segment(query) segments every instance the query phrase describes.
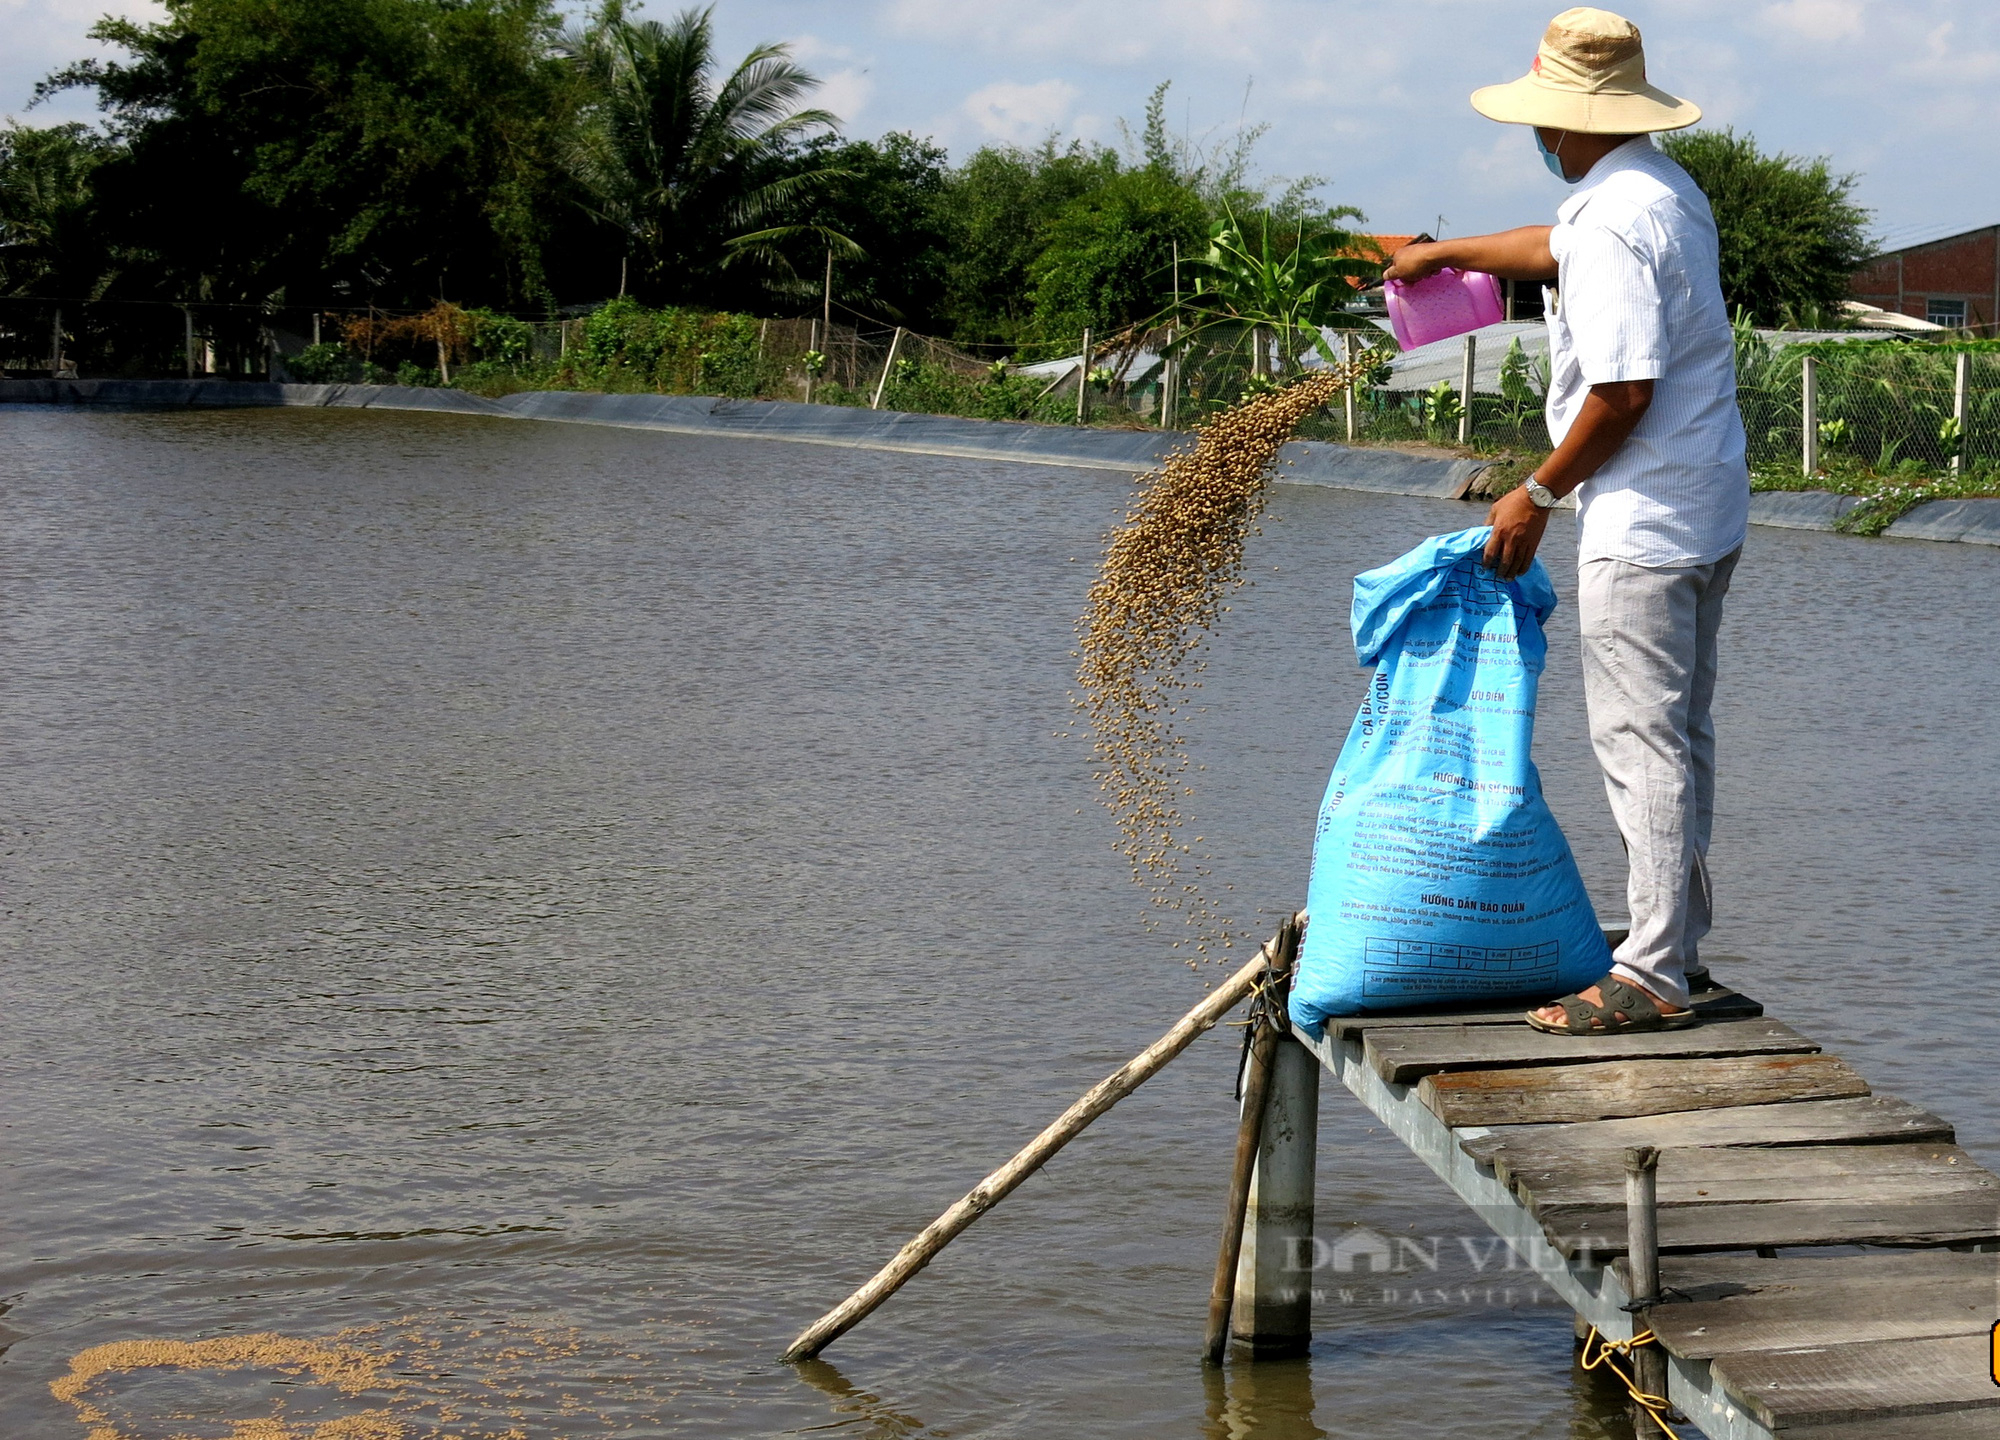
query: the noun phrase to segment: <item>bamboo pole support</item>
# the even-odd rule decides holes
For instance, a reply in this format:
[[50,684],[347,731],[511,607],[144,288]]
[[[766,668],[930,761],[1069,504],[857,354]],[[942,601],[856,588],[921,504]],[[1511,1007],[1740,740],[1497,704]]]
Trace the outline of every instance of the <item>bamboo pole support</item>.
[[1230,1328],[1231,1349],[1254,1360],[1305,1354],[1311,1344],[1318,1097],[1322,1067],[1317,1057],[1288,1032],[1278,1039],[1266,1097],[1262,1131],[1248,1194]]
[[1076,414],[1076,423],[1080,425],[1086,422],[1087,415],[1089,375],[1092,357],[1091,331],[1085,327],[1082,337],[1082,347],[1078,369],[1078,384]]
[[892,1260],[849,1297],[802,1332],[783,1353],[784,1361],[808,1360],[873,1312],[978,1218],[999,1203],[1101,1115],[1143,1084],[1255,990],[1280,957],[1281,931],[1261,947],[1259,953],[1184,1015],[1163,1037],[1089,1090],[1022,1150],[989,1175],[902,1248]]
[[[1631,1279],[1635,1327],[1645,1325],[1646,1309],[1660,1300],[1657,1204],[1657,1167],[1660,1151],[1651,1145],[1625,1148],[1628,1266]],[[1648,1396],[1666,1397],[1666,1352],[1656,1341],[1633,1348],[1634,1381],[1639,1391]],[[1639,1434],[1644,1417],[1635,1404],[1634,1425]]]
[[1968,439],[1966,432],[1968,395],[1971,355],[1970,351],[1960,350],[1956,356],[1954,390],[1953,416],[1957,426],[1957,442],[1950,460],[1950,472],[1955,477],[1962,473],[1964,456]]
[[[1203,1360],[1210,1365],[1221,1365],[1226,1351],[1252,1178],[1262,1140],[1267,1099],[1280,1037],[1279,1028],[1261,1017],[1256,1020],[1242,1095],[1242,1107],[1222,1237],[1212,1282]],[[1278,933],[1279,956],[1273,968],[1281,973],[1288,972],[1297,948],[1297,920],[1288,918]]]
[[1343,393],[1343,401],[1346,441],[1351,444],[1355,441],[1357,434],[1357,404],[1356,395],[1357,385],[1351,373],[1355,357],[1355,347],[1354,334],[1350,331],[1342,334],[1342,362],[1349,370],[1349,381]]
[[1808,356],[1803,359],[1801,375],[1802,423],[1802,454],[1803,474],[1809,478],[1819,469],[1819,440],[1817,418],[1817,363],[1814,357]]
[[1477,340],[1475,333],[1467,333],[1464,337],[1462,377],[1460,390],[1461,410],[1458,431],[1458,442],[1461,446],[1470,445],[1473,428],[1473,410],[1476,367]]
[[904,332],[902,327],[898,326],[895,331],[887,357],[870,405],[870,410],[879,410],[889,377],[894,365]]

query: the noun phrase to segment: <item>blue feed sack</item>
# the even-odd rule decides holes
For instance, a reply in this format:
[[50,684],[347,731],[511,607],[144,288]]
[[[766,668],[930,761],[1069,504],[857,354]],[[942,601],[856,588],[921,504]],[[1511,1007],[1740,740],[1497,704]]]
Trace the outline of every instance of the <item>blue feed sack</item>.
[[1481,527],[1437,537],[1355,581],[1352,621],[1359,664],[1376,670],[1337,761],[1319,813],[1307,902],[1309,921],[1289,1002],[1292,1021],[1317,1037],[1327,1017],[1459,1001],[1546,1000],[1604,977],[1612,959],[1567,842],[1545,802],[1531,751],[1538,685],[1548,649],[1542,625],[1557,605],[1554,587],[1538,559],[1520,579],[1505,582],[1478,563],[1491,529]]

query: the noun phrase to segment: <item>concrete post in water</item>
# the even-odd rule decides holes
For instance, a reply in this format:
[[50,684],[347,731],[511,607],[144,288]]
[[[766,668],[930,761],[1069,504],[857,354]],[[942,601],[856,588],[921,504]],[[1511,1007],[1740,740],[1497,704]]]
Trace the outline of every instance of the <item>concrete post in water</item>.
[[1078,385],[1076,415],[1076,423],[1080,425],[1086,422],[1088,411],[1088,395],[1089,375],[1092,356],[1091,333],[1087,327],[1083,332],[1082,345],[1078,371]]
[[1304,1354],[1310,1344],[1314,1249],[1313,1239],[1318,1097],[1321,1066],[1317,1058],[1288,1034],[1278,1040],[1266,1101],[1259,1151],[1252,1179],[1237,1273],[1231,1328],[1232,1340],[1253,1359]]
[[[1357,434],[1357,385],[1350,383],[1344,393],[1343,398],[1346,440],[1350,443],[1355,441]],[[1342,362],[1351,365],[1355,357],[1355,344],[1352,332],[1344,332],[1342,338]]]
[[1802,459],[1804,476],[1811,477],[1819,468],[1819,441],[1817,417],[1817,363],[1814,357],[1806,356],[1802,364]]
[[879,410],[889,377],[895,362],[903,332],[902,327],[898,326],[895,331],[883,369],[870,406],[871,410]]
[[[1635,1307],[1650,1306],[1660,1299],[1659,1261],[1656,1182],[1659,1150],[1648,1145],[1625,1148],[1628,1266],[1633,1290],[1632,1303]],[[1632,1355],[1636,1387],[1646,1395],[1666,1397],[1666,1351],[1656,1342],[1634,1348]],[[1635,1331],[1645,1328],[1646,1309],[1633,1309]],[[1635,1412],[1634,1423],[1637,1429],[1643,1417]]]
[[1460,389],[1461,413],[1459,422],[1458,441],[1460,445],[1469,445],[1471,440],[1476,357],[1476,333],[1467,333],[1464,338],[1462,381]]
[[1971,355],[1969,351],[1962,350],[1956,355],[1953,414],[1957,429],[1957,443],[1950,460],[1950,471],[1955,477],[1962,472],[1965,448],[1969,437],[1966,432],[1967,418],[1967,404]]

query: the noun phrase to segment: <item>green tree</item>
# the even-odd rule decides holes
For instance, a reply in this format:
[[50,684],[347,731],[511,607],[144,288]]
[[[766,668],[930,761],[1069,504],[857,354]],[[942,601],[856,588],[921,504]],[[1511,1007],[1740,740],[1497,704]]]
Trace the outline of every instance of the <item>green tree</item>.
[[109,259],[92,208],[92,174],[114,149],[105,138],[79,122],[36,129],[11,122],[0,130],[0,294],[89,298],[94,296],[107,274]]
[[[835,256],[834,297],[837,305],[932,333],[948,328],[942,315],[951,240],[944,198],[950,176],[947,153],[933,142],[895,131],[875,141],[844,141],[834,136],[818,137],[802,148],[795,162],[801,170],[828,176],[799,207],[796,218],[817,230],[829,230],[854,240],[861,253]],[[823,277],[827,246],[811,233],[786,248],[805,293],[817,297]]]
[[456,300],[515,302],[543,294],[542,240],[562,182],[557,143],[573,110],[571,75],[548,50],[555,19],[546,0],[165,0],[166,19],[154,25],[107,17],[91,35],[124,51],[122,60],[80,62],[43,81],[39,96],[76,86],[94,87],[123,148],[98,169],[96,183],[108,239],[124,252],[120,285],[180,297],[256,302],[282,294],[296,301],[376,298],[390,304],[426,304],[447,284]]
[[717,80],[711,8],[683,11],[669,23],[627,20],[617,0],[610,0],[590,28],[564,42],[592,86],[593,98],[573,154],[596,213],[625,237],[639,266],[638,291],[661,301],[710,299],[722,268],[748,260],[789,271],[786,248],[811,235],[852,255],[853,241],[825,227],[788,221],[789,212],[835,175],[829,168],[797,165],[796,148],[812,130],[836,128],[838,119],[820,108],[795,108],[819,81],[791,60],[785,45],[758,45],[729,73]]
[[1033,266],[1047,244],[1052,224],[1067,208],[1117,175],[1121,169],[1114,152],[1073,142],[1062,146],[1052,139],[1037,148],[983,147],[948,176],[939,200],[940,228],[947,237],[945,291],[940,307],[961,342],[1012,344],[1026,334],[1033,317]]
[[1732,312],[1741,307],[1763,325],[1795,324],[1813,312],[1830,312],[1849,295],[1850,276],[1873,252],[1867,231],[1871,213],[1850,200],[1859,177],[1831,172],[1827,160],[1761,153],[1753,136],[1724,128],[1665,136],[1661,147],[1688,172],[1709,199],[1719,229],[1721,286]]
[[1194,191],[1149,167],[1119,174],[1071,203],[1050,224],[1043,247],[1030,268],[1034,336],[1066,344],[1088,326],[1100,337],[1144,322],[1172,304],[1175,251],[1192,258],[1204,250],[1210,221],[1207,208]]

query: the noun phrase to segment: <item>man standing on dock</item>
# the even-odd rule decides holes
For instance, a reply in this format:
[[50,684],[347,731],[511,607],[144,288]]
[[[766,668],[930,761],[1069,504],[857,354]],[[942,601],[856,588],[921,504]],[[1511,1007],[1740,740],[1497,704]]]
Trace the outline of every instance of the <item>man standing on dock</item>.
[[1589,7],[1567,10],[1550,23],[1528,76],[1474,92],[1472,106],[1495,121],[1531,126],[1547,167],[1578,190],[1559,207],[1557,225],[1403,247],[1386,276],[1410,282],[1447,266],[1554,284],[1547,297],[1551,371],[1546,414],[1555,449],[1523,486],[1494,503],[1485,564],[1511,579],[1531,564],[1553,505],[1574,491],[1579,504],[1579,608],[1590,733],[1629,858],[1630,931],[1604,981],[1528,1014],[1529,1024],[1560,1034],[1601,1034],[1693,1024],[1688,992],[1706,985],[1697,946],[1711,926],[1711,897],[1706,865],[1713,799],[1715,738],[1710,715],[1723,601],[1747,531],[1749,488],[1743,429],[1736,403],[1733,337],[1719,283],[1717,230],[1707,201],[1688,174],[1653,146],[1650,134],[1696,123],[1700,109],[1647,83],[1640,31],[1624,18]]

